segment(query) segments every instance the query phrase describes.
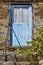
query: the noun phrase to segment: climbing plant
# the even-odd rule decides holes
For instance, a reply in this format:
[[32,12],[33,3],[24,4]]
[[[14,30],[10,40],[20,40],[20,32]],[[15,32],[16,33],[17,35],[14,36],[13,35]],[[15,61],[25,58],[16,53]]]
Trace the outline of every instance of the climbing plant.
[[33,52],[37,52],[43,54],[43,28],[42,28],[38,29],[38,30],[33,37],[32,42],[27,41],[26,43],[27,45],[32,44],[32,46],[28,49],[25,51],[22,50],[24,49],[17,49],[17,52],[21,53],[22,52],[28,53],[31,54]]
[[43,54],[43,28],[42,28],[38,29],[38,30],[34,36],[33,39],[32,44],[34,51],[39,52]]

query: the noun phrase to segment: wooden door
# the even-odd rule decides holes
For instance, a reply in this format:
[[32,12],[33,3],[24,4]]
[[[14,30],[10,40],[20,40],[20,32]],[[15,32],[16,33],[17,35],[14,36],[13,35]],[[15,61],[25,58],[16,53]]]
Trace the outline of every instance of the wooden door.
[[21,45],[22,46],[26,46],[27,45],[26,42],[28,41],[32,41],[32,5],[11,5],[10,12],[10,21],[11,25],[10,30],[10,45],[13,46],[19,46],[19,42]]

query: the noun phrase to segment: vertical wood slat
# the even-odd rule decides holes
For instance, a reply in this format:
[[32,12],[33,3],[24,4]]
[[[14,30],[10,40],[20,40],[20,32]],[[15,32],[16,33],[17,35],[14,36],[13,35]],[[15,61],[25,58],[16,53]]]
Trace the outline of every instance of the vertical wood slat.
[[29,9],[29,41],[32,41],[32,6],[30,6]]

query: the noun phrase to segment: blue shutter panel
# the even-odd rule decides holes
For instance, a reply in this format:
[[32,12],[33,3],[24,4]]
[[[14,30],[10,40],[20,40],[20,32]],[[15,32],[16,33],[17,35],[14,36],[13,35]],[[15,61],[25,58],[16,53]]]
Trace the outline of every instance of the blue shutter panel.
[[[26,45],[26,41],[32,41],[32,6],[31,5],[28,5],[26,6],[27,5],[23,6],[23,5],[20,6],[20,5],[19,6],[17,5],[16,6],[14,5],[14,6],[13,5],[11,6],[12,13],[9,14],[12,14],[11,17],[12,18],[12,21],[10,21],[12,24],[11,28],[10,28],[10,45],[12,45],[12,46],[19,46],[18,42],[15,36],[14,31],[15,31],[16,35],[21,45],[21,46],[25,46]],[[14,16],[14,12],[16,12],[14,11],[15,7],[16,9],[20,9],[20,14],[19,15],[20,16],[20,20],[18,22],[16,21],[16,23],[15,23],[14,18],[15,16]],[[27,14],[29,14],[27,16],[28,17],[28,21],[25,22],[23,21],[23,15],[22,14],[23,14],[23,11],[22,11],[23,8],[25,10],[24,8],[26,8],[28,10],[28,13]],[[14,31],[12,31],[12,28]],[[24,14],[25,14],[26,12]],[[12,14],[13,13],[13,14]],[[26,20],[26,19],[25,19]]]

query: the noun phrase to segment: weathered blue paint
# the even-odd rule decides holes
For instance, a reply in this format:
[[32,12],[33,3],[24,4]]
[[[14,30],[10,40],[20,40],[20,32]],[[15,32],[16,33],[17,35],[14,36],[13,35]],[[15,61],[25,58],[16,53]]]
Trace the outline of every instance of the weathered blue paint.
[[11,8],[29,8],[30,5],[11,5]]
[[32,41],[32,6],[30,6],[29,9],[29,41]]
[[12,35],[13,37],[13,30],[12,32],[13,27],[13,23],[14,19],[13,21],[14,16],[12,16],[14,11],[12,10],[14,9],[10,8],[10,46],[12,46],[12,44],[13,40],[12,42],[13,38]]
[[[21,45],[21,46],[25,46],[26,45],[26,41],[29,41],[27,40],[32,41],[32,5],[11,5],[10,12],[10,21],[11,25],[10,30],[10,45],[13,46],[19,46],[19,45],[15,36],[14,32],[15,31],[17,37]],[[14,8],[28,8],[28,21],[30,22],[26,23],[23,23],[21,19],[20,20],[20,23],[17,24],[17,22],[15,25],[14,20]],[[22,12],[21,11],[20,14],[21,16],[20,19],[22,16]],[[14,31],[11,30],[13,29]],[[22,11],[22,9],[20,10]]]

